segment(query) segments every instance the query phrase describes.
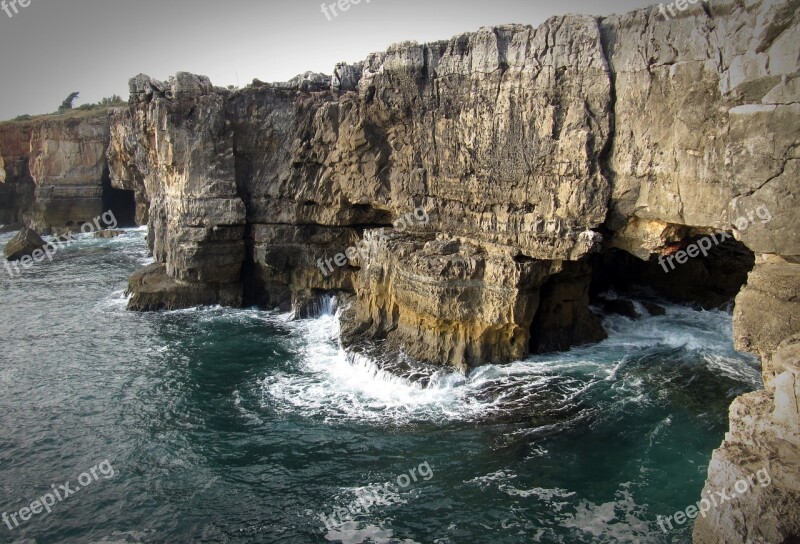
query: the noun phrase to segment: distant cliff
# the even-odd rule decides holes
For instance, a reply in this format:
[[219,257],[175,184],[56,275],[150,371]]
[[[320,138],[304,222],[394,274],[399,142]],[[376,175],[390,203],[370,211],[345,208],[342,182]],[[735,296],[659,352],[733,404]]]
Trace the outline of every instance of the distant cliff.
[[65,114],[44,116],[23,120],[0,123],[0,162],[5,180],[0,177],[0,224],[24,223],[41,232],[63,233],[69,230],[77,231],[81,224],[112,208],[121,215],[123,224],[133,224],[132,211],[124,209],[133,207],[133,194],[126,195],[111,188],[106,155],[110,138],[110,119],[108,110],[84,112],[76,110]]
[[28,166],[32,128],[30,124],[19,122],[0,123],[0,190],[0,224],[9,224],[20,223],[24,221],[23,215],[32,208],[34,200],[34,184],[30,176]]

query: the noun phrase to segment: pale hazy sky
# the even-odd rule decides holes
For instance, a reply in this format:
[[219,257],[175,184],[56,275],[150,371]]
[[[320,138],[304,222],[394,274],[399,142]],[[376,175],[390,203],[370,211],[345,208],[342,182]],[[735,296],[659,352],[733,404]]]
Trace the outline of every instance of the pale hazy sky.
[[508,23],[539,24],[550,16],[568,13],[609,15],[652,4],[650,0],[379,0],[363,1],[330,20],[321,12],[321,0],[35,0],[10,18],[0,10],[0,120],[26,113],[33,114],[52,112],[71,91],[81,91],[75,106],[117,93],[127,100],[127,79],[141,72],[162,80],[180,70],[209,76],[215,85],[246,84],[256,77],[264,81],[283,81],[308,70],[330,74],[336,62],[363,60],[369,52],[385,50],[389,44],[406,40],[423,42],[443,39],[484,26]]

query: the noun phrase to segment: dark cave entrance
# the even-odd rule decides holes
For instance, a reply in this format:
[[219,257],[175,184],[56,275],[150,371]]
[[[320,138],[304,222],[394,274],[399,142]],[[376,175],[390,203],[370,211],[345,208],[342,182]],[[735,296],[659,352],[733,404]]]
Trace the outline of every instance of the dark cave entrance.
[[564,262],[562,271],[550,277],[540,289],[538,307],[530,328],[529,352],[535,354],[569,350],[573,346],[599,342],[607,338],[600,317],[589,310],[592,273],[590,262],[586,259],[576,262]]
[[103,210],[113,212],[118,224],[118,228],[136,227],[136,200],[134,191],[116,189],[112,187],[109,173],[106,171],[103,176],[102,193]]
[[[755,255],[741,242],[731,239],[713,246],[704,257],[703,253],[679,263],[673,256],[651,256],[648,261],[644,261],[623,250],[613,249],[591,257],[592,269],[591,295],[593,299],[599,294],[612,289],[616,292],[635,296],[653,294],[674,302],[706,309],[729,307],[746,282],[748,275],[755,265]],[[682,241],[678,247],[687,248],[704,237],[695,237]]]
[[[638,299],[661,298],[672,302],[705,309],[720,308],[731,308],[735,298],[747,281],[748,275],[755,265],[755,254],[740,242],[730,239],[713,246],[706,254],[688,258],[682,263],[672,260],[673,268],[657,255],[644,261],[621,249],[612,249],[589,256],[577,262],[565,262],[562,271],[551,276],[539,290],[539,302],[530,328],[529,353],[536,354],[568,350],[572,347],[599,342],[608,337],[602,326],[602,317],[589,308],[590,304],[608,314],[613,313],[636,319],[640,317],[629,300],[609,300],[601,295],[611,290],[620,295]],[[686,249],[704,237],[694,236],[674,245]],[[645,302],[649,313],[664,311],[658,305]]]

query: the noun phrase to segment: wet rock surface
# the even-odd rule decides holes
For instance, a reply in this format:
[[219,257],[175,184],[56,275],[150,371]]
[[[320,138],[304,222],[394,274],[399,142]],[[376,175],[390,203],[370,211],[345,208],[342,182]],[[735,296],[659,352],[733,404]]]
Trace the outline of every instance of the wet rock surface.
[[136,272],[129,280],[129,287],[128,292],[132,295],[129,304],[129,309],[137,311],[151,311],[172,310],[205,305],[222,304],[235,307],[241,305],[241,284],[220,284],[187,282],[170,277],[167,273],[165,265],[156,263]]
[[23,228],[7,243],[4,249],[4,257],[10,261],[16,261],[31,255],[34,251],[43,249],[46,245],[38,233],[31,229]]

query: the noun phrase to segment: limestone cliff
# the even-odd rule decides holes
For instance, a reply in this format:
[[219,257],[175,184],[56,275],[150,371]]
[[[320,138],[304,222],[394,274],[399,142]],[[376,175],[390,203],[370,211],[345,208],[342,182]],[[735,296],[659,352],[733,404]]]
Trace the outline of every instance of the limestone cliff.
[[[216,245],[218,258],[245,265],[246,300],[273,305],[299,304],[318,290],[355,290],[353,329],[346,331],[345,339],[368,330],[371,338],[386,339],[416,358],[465,367],[490,360],[509,361],[527,354],[541,285],[567,261],[576,260],[599,247],[600,235],[593,231],[605,222],[611,188],[600,163],[610,144],[612,94],[609,68],[602,50],[598,20],[588,17],[556,18],[539,29],[509,25],[428,45],[402,44],[372,56],[334,89],[330,80],[304,79],[282,84],[257,86],[229,96],[201,79],[181,74],[169,85],[142,76],[131,81],[132,107],[129,129],[115,128],[110,155],[123,158],[121,165],[111,164],[114,183],[130,183],[139,178],[150,200],[154,250],[169,277],[205,284],[235,279],[238,269],[225,278],[193,278],[181,261],[161,250],[161,243],[183,249],[181,225],[165,231],[156,217],[178,217],[161,206],[163,187],[174,188],[173,198],[190,198],[190,192],[177,190],[183,182],[170,182],[164,168],[192,172],[192,161],[212,154],[173,152],[174,132],[185,126],[204,138],[206,127],[215,135],[213,154],[235,157],[235,161],[213,166],[215,174],[226,179],[210,184],[202,177],[208,169],[195,170],[189,178],[201,190],[228,188],[231,205],[214,203],[215,194],[204,193],[203,210],[247,212],[248,259],[239,252],[236,236],[222,237],[220,229],[245,224],[243,216],[211,215],[203,227],[216,230],[195,234],[192,243]],[[390,283],[381,278],[386,296],[378,300],[373,280],[394,267],[389,251],[324,277],[316,262],[339,243],[341,252],[371,227],[387,226],[419,206],[432,215],[428,227],[413,227],[404,244],[423,244],[439,233],[464,248],[468,255],[447,254],[446,266],[437,250],[415,253],[420,268],[399,273]],[[233,135],[221,134],[201,116],[211,101],[218,115],[226,102]],[[198,93],[179,97],[180,80],[191,80]],[[161,111],[177,111],[183,117],[159,118]],[[134,289],[133,307],[147,307]],[[584,308],[582,319],[598,320]]]
[[[798,430],[800,423],[800,359],[795,336],[800,330],[797,301],[800,285],[800,258],[800,222],[797,187],[800,141],[800,2],[712,2],[668,24],[643,11],[603,20],[603,33],[615,79],[615,133],[610,162],[613,191],[609,223],[614,245],[642,257],[663,249],[680,237],[681,229],[714,227],[729,230],[756,254],[756,264],[746,286],[736,300],[735,329],[737,348],[762,355],[765,390],[739,398],[731,408],[731,428],[721,448],[714,453],[704,494],[733,489],[734,483],[766,467],[772,478],[771,485],[697,518],[694,537],[698,543],[786,542],[800,534],[800,444]],[[769,223],[741,221],[761,205],[769,209]]]
[[[130,107],[112,115],[107,158],[111,188],[135,194],[137,219],[149,222],[149,242],[158,263],[131,277],[131,309],[148,310],[203,304],[257,304],[294,309],[301,316],[319,294],[334,291],[348,302],[341,331],[347,347],[380,346],[384,353],[467,369],[480,363],[510,361],[534,352],[565,348],[604,337],[598,318],[589,309],[589,284],[609,273],[611,259],[631,265],[624,278],[645,279],[654,289],[704,303],[719,304],[739,290],[747,272],[750,280],[736,300],[736,346],[762,355],[766,390],[739,398],[731,410],[731,431],[711,462],[707,491],[721,489],[757,465],[770,467],[774,483],[762,493],[739,497],[696,522],[696,542],[787,542],[798,533],[798,403],[797,294],[800,289],[800,228],[797,185],[800,132],[800,0],[721,0],[695,3],[669,21],[654,7],[606,18],[569,16],[551,18],[538,28],[510,24],[427,44],[401,43],[356,64],[337,64],[332,77],[309,72],[282,84],[259,83],[235,92],[213,87],[208,78],[182,73],[164,83],[140,74],[130,81]],[[90,198],[104,135],[85,126],[31,128],[31,173],[40,191],[63,170],[75,173],[63,186],[71,198]],[[669,257],[718,228],[736,237],[670,275],[661,272],[658,258]],[[375,236],[383,241],[336,263],[335,255]],[[7,175],[16,154],[0,131]],[[429,220],[398,225],[414,209],[423,209]],[[85,137],[88,148],[79,161],[71,143]],[[766,210],[770,220],[755,221],[756,209]]]
[[164,265],[148,269],[148,273],[132,282],[134,295],[130,305],[134,309],[170,308],[218,302],[238,306],[242,300],[241,269],[245,254],[245,207],[237,192],[231,123],[226,117],[227,92],[213,89],[207,78],[181,73],[166,85],[142,75],[131,81],[131,110],[116,116],[110,150],[112,182],[114,186],[130,189],[143,196],[149,204],[149,240],[155,259]]
[[12,224],[23,223],[25,213],[30,210],[33,204],[35,186],[28,169],[28,159],[30,152],[30,141],[32,130],[32,125],[25,122],[13,122],[9,123],[0,123],[0,224]]
[[95,117],[79,118],[68,117],[39,124],[35,127],[31,136],[29,166],[31,176],[36,186],[36,200],[30,216],[29,226],[40,232],[66,230],[71,227],[78,228],[82,224],[103,213],[102,182],[110,126],[107,114]]
[[740,542],[789,543],[800,535],[800,404],[800,336],[797,332],[800,305],[800,265],[774,260],[774,262],[759,262],[751,274],[747,285],[737,298],[734,319],[736,348],[761,354],[765,389],[736,398],[730,409],[730,428],[721,447],[713,453],[704,495],[734,489],[736,482],[747,478],[759,470],[765,470],[771,479],[769,485],[756,487],[749,493],[736,498],[723,508],[711,509],[706,517],[697,517],[693,538],[698,544]]
[[130,225],[132,221],[128,213],[117,206],[119,197],[110,185],[106,155],[110,138],[110,119],[108,110],[93,111],[75,111],[60,115],[43,116],[22,121],[0,123],[0,151],[4,165],[5,183],[0,188],[0,223],[22,223],[41,232],[55,232],[77,231],[83,223],[90,223],[95,217],[110,209],[118,213],[124,224]]

